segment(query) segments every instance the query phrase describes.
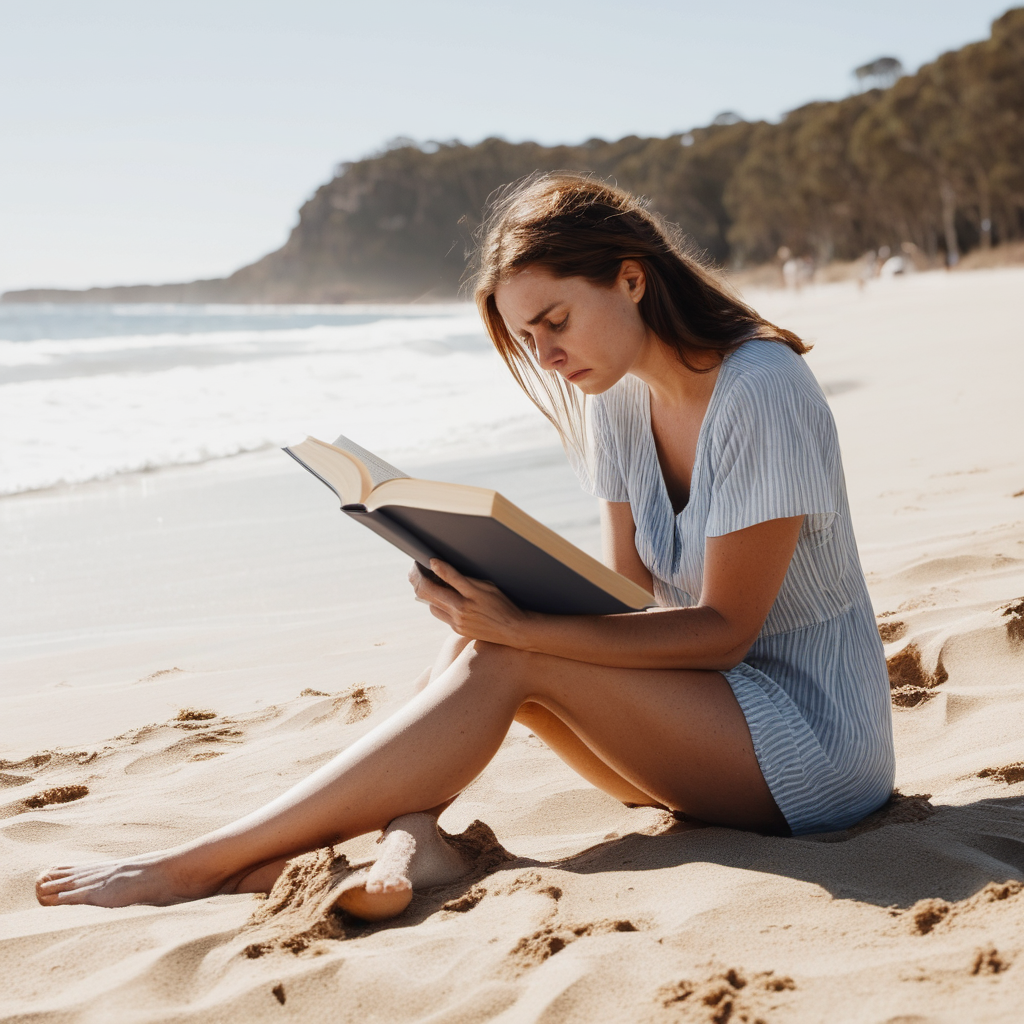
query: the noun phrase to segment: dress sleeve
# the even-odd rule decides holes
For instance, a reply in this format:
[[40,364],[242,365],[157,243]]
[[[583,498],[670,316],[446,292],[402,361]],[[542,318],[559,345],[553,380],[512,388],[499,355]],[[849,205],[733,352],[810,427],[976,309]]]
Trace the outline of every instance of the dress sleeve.
[[613,424],[613,410],[607,409],[603,396],[594,400],[589,411],[590,425],[590,464],[585,472],[578,472],[583,488],[596,497],[615,502],[625,502],[629,499],[619,446]]
[[712,444],[711,460],[713,477],[705,536],[720,536],[774,519],[805,514],[804,535],[826,535],[839,508],[842,473],[834,421],[823,397],[789,378],[765,375],[737,379],[720,414]]

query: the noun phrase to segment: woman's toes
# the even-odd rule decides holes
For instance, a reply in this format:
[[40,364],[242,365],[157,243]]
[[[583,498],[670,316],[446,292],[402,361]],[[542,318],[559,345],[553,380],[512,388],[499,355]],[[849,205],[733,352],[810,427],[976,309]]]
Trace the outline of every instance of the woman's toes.
[[181,874],[169,868],[168,858],[153,855],[139,860],[101,862],[68,869],[50,869],[41,876],[36,885],[37,900],[44,905],[72,903],[87,903],[111,907],[120,907],[137,904],[166,905],[213,895],[217,890],[217,885],[201,886],[182,879]]
[[385,836],[377,861],[367,869],[358,872],[346,879],[337,900],[337,905],[349,913],[366,921],[379,921],[394,917],[403,912],[412,900],[413,888],[408,876],[409,866],[416,852],[416,840],[405,831],[389,831]]
[[73,887],[77,884],[77,880],[75,876],[68,875],[64,877],[55,879],[50,879],[38,882],[36,886],[37,892],[46,893],[56,893]]
[[103,889],[103,882],[94,882],[92,883],[80,884],[72,888],[63,890],[52,895],[52,902],[46,904],[54,906],[89,904],[97,903],[96,895]]
[[446,842],[438,830],[435,816],[425,814],[409,814],[396,819],[387,827],[377,860],[372,866],[349,877],[343,885],[336,902],[341,909],[365,920],[376,921],[393,917],[404,911],[411,901],[414,887],[429,887],[448,883],[465,874],[468,866],[462,856]]
[[375,882],[373,891],[368,891],[369,871],[365,870],[356,873],[348,878],[343,885],[335,904],[341,909],[363,920],[370,921],[386,920],[402,913],[412,900],[413,892],[412,886],[407,879],[393,879],[388,882],[388,888],[384,888],[384,883],[379,881]]
[[47,884],[64,879],[74,874],[74,868],[70,867],[50,868],[43,872],[37,877],[36,882],[37,886]]

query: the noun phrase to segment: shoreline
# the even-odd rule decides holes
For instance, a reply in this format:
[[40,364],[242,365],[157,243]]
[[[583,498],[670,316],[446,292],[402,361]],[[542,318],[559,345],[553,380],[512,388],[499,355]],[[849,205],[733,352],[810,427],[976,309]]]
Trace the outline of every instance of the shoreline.
[[[217,299],[217,285],[226,284],[226,278],[177,283],[94,286],[87,288],[19,288],[0,292],[0,306],[87,306],[104,305],[221,307],[244,309],[264,308],[325,309],[365,310],[386,309],[396,306],[419,306],[429,309],[459,304],[458,295],[426,295],[389,301],[366,299],[339,302],[293,301],[275,301],[268,299]],[[964,253],[952,268],[943,264],[941,252],[930,258],[917,251],[915,273],[956,273],[1021,266],[1024,262],[1024,242],[1013,240],[985,248],[977,246]],[[724,266],[712,268],[735,288],[783,288],[781,266],[775,259],[731,271]],[[814,272],[821,275],[819,285],[856,281],[860,276],[862,259],[835,260],[815,265]],[[179,295],[178,300],[157,297],[170,294]],[[212,296],[204,301],[198,297],[203,293]]]

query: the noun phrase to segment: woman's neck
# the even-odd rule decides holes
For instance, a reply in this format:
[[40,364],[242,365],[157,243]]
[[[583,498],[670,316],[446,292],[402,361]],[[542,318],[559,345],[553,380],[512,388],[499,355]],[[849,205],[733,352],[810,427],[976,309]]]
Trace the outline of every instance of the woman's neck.
[[675,408],[691,406],[695,404],[706,405],[714,388],[722,358],[716,353],[695,352],[688,355],[689,361],[706,372],[695,372],[681,362],[675,350],[650,333],[637,359],[630,368],[629,372],[643,381],[647,385],[652,397],[652,402],[662,408]]

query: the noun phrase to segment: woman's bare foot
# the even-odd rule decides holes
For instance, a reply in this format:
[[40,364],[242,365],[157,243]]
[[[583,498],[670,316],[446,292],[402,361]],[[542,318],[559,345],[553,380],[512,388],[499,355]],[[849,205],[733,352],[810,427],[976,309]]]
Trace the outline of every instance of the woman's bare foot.
[[121,907],[135,904],[166,905],[204,898],[219,892],[220,882],[205,882],[189,875],[184,866],[184,859],[180,854],[161,852],[133,858],[80,865],[64,865],[48,869],[36,879],[36,899],[44,906],[87,904],[109,907]]
[[380,856],[372,866],[351,876],[343,885],[336,903],[340,908],[363,920],[374,921],[390,918],[402,913],[411,901],[414,890],[448,883],[462,876],[470,866],[461,854],[444,840],[439,832],[436,817],[422,812],[398,817],[385,830]]

